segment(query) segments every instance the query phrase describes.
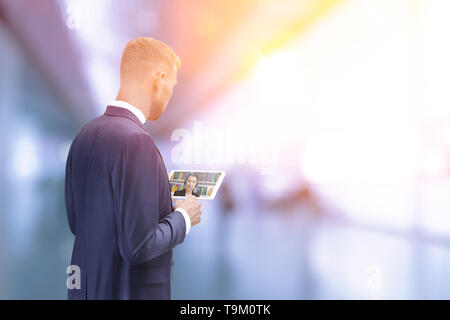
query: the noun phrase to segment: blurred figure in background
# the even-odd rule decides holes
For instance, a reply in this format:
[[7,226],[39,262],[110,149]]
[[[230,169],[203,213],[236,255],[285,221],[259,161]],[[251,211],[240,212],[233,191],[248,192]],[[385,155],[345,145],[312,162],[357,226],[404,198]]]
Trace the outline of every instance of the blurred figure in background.
[[219,202],[220,211],[218,217],[217,229],[215,235],[216,244],[215,257],[215,268],[217,276],[215,280],[213,289],[218,297],[225,295],[225,296],[230,294],[232,288],[231,281],[233,276],[232,271],[232,261],[230,258],[230,241],[232,225],[230,223],[230,218],[235,207],[235,201],[232,193],[232,189],[228,180],[224,180],[217,198]]

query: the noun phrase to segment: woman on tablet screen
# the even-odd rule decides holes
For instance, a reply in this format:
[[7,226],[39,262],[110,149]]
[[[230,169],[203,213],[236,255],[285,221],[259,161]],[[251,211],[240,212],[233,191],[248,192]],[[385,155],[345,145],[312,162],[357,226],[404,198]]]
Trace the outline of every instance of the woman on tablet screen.
[[174,196],[180,196],[193,195],[199,198],[199,194],[194,192],[193,191],[197,185],[198,181],[198,180],[197,176],[193,174],[189,174],[186,178],[184,182],[184,188],[180,190],[175,191],[173,195]]

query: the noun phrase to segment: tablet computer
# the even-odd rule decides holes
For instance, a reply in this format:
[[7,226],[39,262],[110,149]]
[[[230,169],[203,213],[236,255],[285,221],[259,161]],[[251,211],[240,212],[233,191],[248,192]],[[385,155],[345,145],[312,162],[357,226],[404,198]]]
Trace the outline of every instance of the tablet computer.
[[209,171],[187,170],[172,170],[169,175],[170,191],[173,198],[185,198],[186,193],[191,193],[199,199],[213,200],[225,176],[225,171]]

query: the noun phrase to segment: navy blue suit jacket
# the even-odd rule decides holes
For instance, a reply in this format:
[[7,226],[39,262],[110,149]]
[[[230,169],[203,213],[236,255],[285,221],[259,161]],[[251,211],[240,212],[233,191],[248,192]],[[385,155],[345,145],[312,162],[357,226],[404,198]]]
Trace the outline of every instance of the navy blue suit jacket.
[[185,240],[186,224],[182,213],[173,210],[168,175],[162,158],[157,147],[136,116],[127,109],[111,106],[107,106],[106,112],[83,126],[75,138],[70,148],[66,165],[65,195],[67,214],[70,230],[75,236],[71,264],[79,266],[81,273],[81,289],[68,289],[68,299],[171,299],[171,287],[173,259],[172,249]]

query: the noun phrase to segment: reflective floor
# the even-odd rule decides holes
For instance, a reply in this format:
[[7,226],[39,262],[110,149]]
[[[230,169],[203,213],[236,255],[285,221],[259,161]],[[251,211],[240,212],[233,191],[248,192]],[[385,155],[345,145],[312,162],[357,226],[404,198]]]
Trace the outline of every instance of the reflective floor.
[[308,212],[300,208],[288,216],[278,212],[264,212],[236,211],[224,217],[209,207],[200,226],[194,226],[184,243],[175,249],[174,287],[173,299],[446,299],[450,298],[450,277],[446,271],[450,266],[450,248],[437,245],[429,245],[400,236],[365,230],[343,223],[318,221]]

